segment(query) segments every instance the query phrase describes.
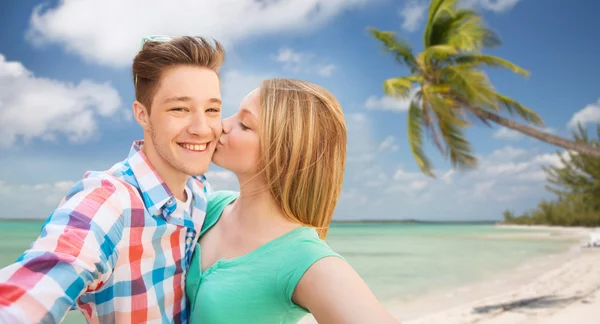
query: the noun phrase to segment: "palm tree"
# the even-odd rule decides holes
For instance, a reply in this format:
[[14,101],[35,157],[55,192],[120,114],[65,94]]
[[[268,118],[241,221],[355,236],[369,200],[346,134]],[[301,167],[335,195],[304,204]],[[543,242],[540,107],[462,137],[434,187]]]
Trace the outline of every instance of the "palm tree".
[[433,178],[432,165],[423,152],[423,130],[427,131],[433,142],[446,158],[449,157],[454,168],[463,169],[474,167],[477,163],[470,144],[463,134],[463,129],[469,126],[469,117],[475,117],[488,126],[493,122],[551,144],[584,154],[600,157],[600,146],[587,145],[553,135],[531,126],[503,117],[498,113],[505,112],[518,115],[529,124],[542,127],[543,121],[535,112],[506,96],[496,92],[481,66],[505,68],[519,75],[528,76],[528,71],[502,58],[481,53],[483,49],[499,45],[500,41],[496,34],[486,26],[479,14],[471,9],[458,7],[459,0],[431,0],[424,35],[424,51],[415,56],[411,48],[405,41],[397,39],[394,32],[387,32],[369,28],[371,35],[382,43],[385,52],[393,54],[398,63],[406,65],[410,71],[411,75],[393,78],[384,81],[383,87],[386,94],[403,99],[410,99],[408,114],[408,137],[411,150],[421,170]]

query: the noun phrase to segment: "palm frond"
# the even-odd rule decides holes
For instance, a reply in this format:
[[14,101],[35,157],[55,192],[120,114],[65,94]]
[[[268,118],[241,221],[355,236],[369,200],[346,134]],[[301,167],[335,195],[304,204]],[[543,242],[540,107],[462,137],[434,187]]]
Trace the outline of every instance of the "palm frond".
[[497,107],[497,97],[494,93],[493,89],[485,73],[479,70],[458,65],[448,65],[442,69],[442,78],[446,84],[452,85],[454,93],[460,97],[465,99],[465,101],[476,107],[486,106],[493,107]]
[[423,173],[433,178],[436,178],[432,171],[432,166],[430,162],[423,152],[422,115],[422,110],[417,101],[413,99],[410,103],[407,117],[408,129],[408,134],[409,144],[413,155],[419,167]]
[[464,67],[476,67],[480,65],[486,65],[490,67],[500,67],[505,68],[517,74],[524,76],[529,76],[529,72],[526,70],[507,60],[494,56],[482,54],[471,54],[469,55],[464,55],[456,59],[456,62]]
[[495,93],[501,106],[511,113],[515,113],[526,121],[539,126],[543,126],[544,123],[540,116],[532,110],[522,105],[516,101],[506,96],[502,95],[498,93]]
[[396,61],[401,64],[406,64],[413,73],[417,71],[418,67],[412,49],[408,43],[404,41],[397,38],[395,32],[387,31],[381,31],[377,29],[371,27],[367,29],[370,31],[370,35],[381,42],[385,53],[392,53],[395,57]]
[[448,45],[434,45],[436,46],[431,46],[427,48],[424,52],[424,60],[429,61],[435,60],[440,61],[447,60],[451,57],[460,54],[456,47]]
[[412,89],[412,85],[415,81],[419,80],[419,76],[413,76],[392,78],[385,80],[383,84],[384,92],[389,95],[397,97],[402,99],[406,99],[409,97],[411,89]]
[[[469,142],[465,137],[462,128],[451,120],[453,119],[443,118],[438,118],[438,126],[445,143],[446,143],[447,157],[449,157],[453,167],[460,169],[469,169],[475,167],[477,163],[477,159],[473,155],[471,146]],[[454,120],[459,119],[455,116]]]
[[456,5],[459,0],[432,0],[429,7],[428,14],[428,18],[426,24],[424,36],[424,42],[425,48],[433,45],[440,44],[435,42],[436,37],[435,36],[439,29],[439,22],[449,17],[453,16],[454,9]]
[[487,47],[491,47],[500,43],[500,41],[494,31],[493,31],[485,26],[483,19],[477,14],[471,11],[465,10],[462,15],[458,15],[448,24],[444,39],[445,43],[451,45],[455,46],[463,52],[478,52]]
[[443,154],[445,154],[445,149],[441,141],[435,126],[435,114],[427,103],[423,100],[422,109],[422,122],[424,126],[429,132],[429,136],[437,149]]

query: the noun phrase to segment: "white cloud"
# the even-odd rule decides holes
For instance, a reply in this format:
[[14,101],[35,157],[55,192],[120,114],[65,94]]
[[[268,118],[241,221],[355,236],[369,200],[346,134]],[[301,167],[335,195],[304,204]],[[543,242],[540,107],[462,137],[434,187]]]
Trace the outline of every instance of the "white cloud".
[[[406,0],[404,6],[399,11],[399,15],[402,19],[402,28],[409,32],[415,32],[420,28],[426,18],[429,7],[428,1],[420,0]],[[474,7],[476,6],[486,10],[498,13],[506,12],[514,7],[520,0],[461,0],[461,6],[468,7]]]
[[0,201],[4,201],[9,202],[13,205],[20,206],[16,212],[10,208],[7,210],[8,214],[5,213],[1,216],[4,218],[19,219],[39,219],[48,217],[59,204],[69,190],[76,183],[72,181],[59,181],[51,183],[41,183],[29,185],[10,183],[0,181]]
[[313,32],[343,12],[367,4],[372,5],[373,1],[361,0],[316,0],[310,1],[300,0],[278,1],[234,0],[208,1],[189,1],[173,3],[159,0],[144,1],[142,7],[138,2],[114,0],[99,1],[91,0],[62,0],[53,9],[44,4],[37,7],[31,16],[28,39],[36,44],[57,44],[87,60],[109,66],[123,67],[128,65],[139,48],[142,36],[151,35],[203,35],[213,37],[229,48],[233,44],[265,35],[286,34],[307,34]]
[[[370,162],[374,160],[376,156],[378,146],[373,137],[372,126],[371,120],[365,114],[359,113],[351,113],[345,115],[347,130],[348,141],[347,154],[347,160],[349,164],[362,164]],[[363,170],[361,166],[359,170]]]
[[[543,154],[537,156],[533,159],[533,163],[536,163],[540,165],[545,165],[557,167],[561,168],[565,166],[564,165],[561,160],[561,156],[565,161],[570,161],[570,155],[568,151],[562,151],[561,153],[560,151],[560,156],[557,154],[553,154],[549,153]],[[573,153],[571,154],[575,154],[577,153]]]
[[266,74],[264,75],[257,75],[249,74],[236,70],[231,70],[223,72],[221,88],[223,93],[223,109],[222,114],[223,118],[228,117],[237,112],[240,103],[250,92],[258,87],[262,80],[274,77]]
[[407,181],[413,181],[417,179],[422,179],[426,177],[425,175],[419,172],[409,172],[405,171],[401,166],[400,168],[398,168],[393,177],[394,180]]
[[292,71],[296,73],[300,72],[301,66],[309,60],[313,55],[306,53],[297,52],[289,48],[280,48],[278,53],[275,57],[275,61],[279,62],[284,64],[284,68],[288,70]]
[[415,95],[419,90],[419,88],[411,88],[406,99],[401,99],[396,97],[385,95],[381,97],[376,96],[372,96],[368,97],[364,104],[366,109],[372,110],[376,110],[398,112],[403,112],[408,111],[411,100],[415,97]]
[[296,73],[314,73],[325,78],[331,76],[336,67],[334,64],[328,64],[314,63],[318,61],[315,55],[311,53],[301,52],[296,51],[290,48],[280,48],[278,53],[274,57],[275,61],[283,64],[284,70]]
[[518,140],[524,137],[523,136],[520,132],[504,127],[500,127],[493,135],[494,138],[510,140]]
[[496,150],[491,153],[490,157],[495,160],[513,160],[524,156],[527,155],[527,151],[523,149],[512,147],[514,146],[506,146],[506,147],[499,149]]
[[347,190],[342,190],[340,197],[340,202],[352,202],[353,205],[364,206],[369,202],[368,196],[363,195],[359,191],[354,188],[351,188]]
[[502,13],[507,11],[513,8],[520,0],[461,0],[460,5],[466,7],[479,7],[486,10],[491,11],[498,13]]
[[372,167],[367,167],[363,169],[358,172],[351,172],[349,175],[350,179],[367,187],[378,187],[387,183],[388,177],[386,173],[382,170],[380,166],[377,165]]
[[[526,209],[535,207],[538,201],[553,196],[544,188],[546,176],[541,166],[552,165],[560,165],[559,158],[555,154],[549,153],[534,155],[519,147],[506,146],[481,157],[479,167],[469,172],[458,172],[453,169],[437,170],[438,179],[430,179],[412,166],[412,170],[401,166],[390,172],[385,172],[377,158],[371,161],[365,170],[369,170],[368,177],[379,180],[376,187],[365,186],[364,177],[351,179],[350,181],[361,179],[358,186],[353,185],[356,196],[371,197],[365,206],[356,205],[350,200],[346,201],[342,210],[348,215],[363,215],[370,211],[376,214],[375,218],[414,218],[433,217],[439,219],[499,219],[503,209],[519,206]],[[376,199],[383,199],[379,208],[383,211],[372,211]],[[457,212],[456,207],[458,203],[468,206]],[[563,151],[562,156],[568,156]],[[437,214],[439,212],[451,214]]]
[[387,96],[380,97],[372,96],[366,99],[365,106],[366,108],[372,110],[379,110],[386,111],[403,112],[409,110],[410,99],[398,99],[393,97]]
[[479,2],[481,6],[485,9],[496,12],[505,12],[513,8],[520,0],[480,0]]
[[588,124],[600,123],[600,98],[597,103],[588,105],[581,110],[575,113],[572,118],[568,123],[568,128],[576,128],[579,122],[584,126]]
[[321,76],[326,77],[330,77],[335,69],[336,69],[336,66],[332,64],[328,64],[326,65],[325,65],[317,67],[316,73]]
[[428,4],[424,1],[418,1],[412,0],[405,2],[404,6],[399,12],[399,13],[403,20],[402,28],[410,32],[413,32],[418,30],[425,17],[426,12],[428,8]]
[[0,53],[0,148],[12,146],[18,139],[22,139],[26,142],[36,138],[48,141],[56,140],[60,136],[66,136],[70,141],[79,143],[90,139],[97,130],[97,118],[113,116],[118,112],[121,105],[121,99],[117,91],[108,83],[97,83],[92,81],[84,80],[76,85],[46,78],[36,77],[19,62],[8,62]]
[[387,138],[383,140],[379,146],[379,150],[380,152],[387,151],[397,151],[399,148],[398,144],[397,146],[396,143],[396,138],[393,136],[388,136]]
[[443,181],[448,184],[451,184],[453,180],[452,178],[456,171],[454,169],[450,169],[443,174],[441,178],[442,180]]
[[231,172],[226,170],[220,171],[210,171],[205,174],[206,177],[211,186],[215,190],[230,190],[239,191],[239,184],[235,175]]

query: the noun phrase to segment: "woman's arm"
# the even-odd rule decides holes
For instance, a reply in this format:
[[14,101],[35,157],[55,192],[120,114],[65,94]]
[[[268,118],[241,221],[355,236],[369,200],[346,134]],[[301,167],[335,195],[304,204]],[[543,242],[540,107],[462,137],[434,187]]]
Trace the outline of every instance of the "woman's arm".
[[374,323],[383,324],[392,323],[396,324],[400,323],[390,315],[378,301],[366,284],[351,266],[345,260],[335,257],[325,257],[312,265],[301,278],[293,294],[292,299],[295,303],[309,310],[320,324],[333,324],[342,323],[346,324],[357,323]]

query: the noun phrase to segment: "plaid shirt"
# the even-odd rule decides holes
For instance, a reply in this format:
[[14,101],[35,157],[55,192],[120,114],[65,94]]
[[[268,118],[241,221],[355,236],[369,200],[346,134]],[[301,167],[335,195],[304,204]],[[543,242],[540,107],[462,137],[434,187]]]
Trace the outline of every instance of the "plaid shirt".
[[142,140],[133,143],[128,159],[103,172],[87,172],[84,179],[75,184],[44,225],[39,237],[15,263],[0,270],[0,323],[59,323],[71,308],[79,308],[90,323],[188,323],[187,296],[184,291],[186,274],[205,215],[207,201],[206,196],[210,189],[203,176],[189,178],[187,185],[193,194],[192,215],[185,212],[183,218],[171,217],[176,206],[176,199],[151,166],[141,150]]

